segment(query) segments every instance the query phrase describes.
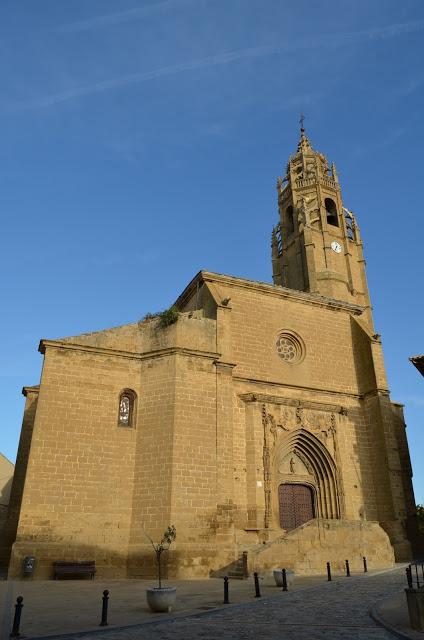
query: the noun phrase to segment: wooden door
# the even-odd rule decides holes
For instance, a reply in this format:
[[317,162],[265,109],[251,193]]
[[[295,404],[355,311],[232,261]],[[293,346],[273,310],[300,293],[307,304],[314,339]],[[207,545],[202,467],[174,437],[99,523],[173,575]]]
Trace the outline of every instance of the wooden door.
[[291,530],[314,518],[313,497],[312,491],[310,487],[306,485],[296,484],[282,484],[279,488],[279,496],[280,526],[286,530]]

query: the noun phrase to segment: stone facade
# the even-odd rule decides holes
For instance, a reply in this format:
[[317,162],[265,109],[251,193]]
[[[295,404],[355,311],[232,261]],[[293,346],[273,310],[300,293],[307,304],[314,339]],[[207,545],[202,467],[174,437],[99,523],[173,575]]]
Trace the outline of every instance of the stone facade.
[[[286,177],[278,182],[280,223],[274,231],[272,245],[274,285],[201,271],[177,299],[178,321],[166,327],[159,317],[99,332],[39,343],[44,362],[39,387],[25,387],[26,404],[3,552],[10,555],[9,577],[19,577],[24,555],[37,556],[36,578],[50,576],[53,560],[95,559],[99,577],[149,576],[153,570],[153,556],[143,531],[158,539],[169,524],[175,524],[178,538],[168,557],[168,574],[181,577],[202,577],[228,570],[245,552],[250,569],[266,570],[284,565],[300,572],[325,572],[325,561],[350,558],[353,567],[369,556],[374,568],[410,558],[416,527],[410,463],[401,405],[390,401],[380,338],[373,329],[359,230],[352,214],[343,208],[335,167],[329,172],[324,156],[313,151],[302,129],[298,153],[290,159]],[[311,518],[289,525],[283,504],[285,487],[301,488],[310,498]],[[289,505],[301,519],[304,504]]]
[[0,536],[6,521],[11,489],[14,470],[14,466],[4,455],[0,453]]

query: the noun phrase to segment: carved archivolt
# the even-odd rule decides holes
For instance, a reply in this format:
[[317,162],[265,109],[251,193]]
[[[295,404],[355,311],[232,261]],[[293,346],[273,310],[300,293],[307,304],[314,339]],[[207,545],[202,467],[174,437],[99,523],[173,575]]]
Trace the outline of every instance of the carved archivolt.
[[[340,499],[338,485],[338,475],[335,463],[327,448],[323,444],[315,435],[303,429],[297,429],[286,435],[278,446],[274,459],[274,467],[278,474],[279,462],[290,456],[295,461],[294,455],[299,459],[309,475],[309,481],[315,488],[317,502],[316,507],[317,516],[322,518],[331,519],[340,517]],[[292,464],[291,472],[296,480],[296,465]],[[276,484],[278,484],[278,477],[276,477]]]
[[315,488],[317,504],[316,508],[318,517],[329,518],[340,518],[340,497],[337,467],[335,462],[338,458],[336,416],[334,412],[290,406],[275,406],[275,414],[268,411],[266,405],[262,404],[262,420],[264,435],[263,454],[265,505],[264,527],[268,528],[272,520],[272,495],[279,483],[293,479],[307,478]]

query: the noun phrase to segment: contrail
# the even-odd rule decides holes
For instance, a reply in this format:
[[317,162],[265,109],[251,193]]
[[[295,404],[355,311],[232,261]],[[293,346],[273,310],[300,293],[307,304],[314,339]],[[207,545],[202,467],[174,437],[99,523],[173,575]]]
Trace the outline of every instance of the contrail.
[[283,48],[268,46],[244,49],[211,56],[183,63],[158,68],[150,71],[132,74],[97,83],[74,88],[60,93],[50,95],[39,99],[31,103],[29,107],[41,107],[48,106],[81,96],[100,92],[132,84],[135,84],[162,77],[176,74],[188,71],[230,63],[238,60],[266,56],[279,52]]
[[142,7],[134,8],[119,12],[99,16],[63,25],[56,28],[55,31],[60,32],[69,32],[69,33],[88,30],[134,19],[138,19],[161,10],[165,10],[174,6],[193,2],[196,0],[162,0],[162,1]]
[[231,51],[177,64],[162,67],[144,72],[136,73],[112,79],[73,88],[63,92],[48,95],[35,100],[22,108],[29,108],[46,107],[79,97],[98,93],[163,77],[205,68],[229,64],[241,60],[267,57],[283,53],[289,53],[320,48],[336,48],[370,40],[381,40],[424,30],[424,19],[414,22],[402,23],[361,31],[332,36],[310,38],[291,44],[267,45]]

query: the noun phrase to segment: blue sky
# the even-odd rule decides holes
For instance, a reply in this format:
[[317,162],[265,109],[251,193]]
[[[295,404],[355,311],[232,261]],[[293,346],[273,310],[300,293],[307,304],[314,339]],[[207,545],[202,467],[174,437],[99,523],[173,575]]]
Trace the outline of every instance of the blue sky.
[[0,317],[2,341],[0,448],[12,461],[15,457],[23,408],[22,386],[38,383],[43,358],[37,353],[38,339],[72,335],[138,320],[147,312],[168,307],[199,268],[266,281],[271,280],[270,232],[277,219],[275,183],[297,143],[299,113],[306,113],[306,128],[312,144],[338,166],[345,205],[356,213],[363,237],[377,330],[382,336],[392,398],[405,403],[417,502],[424,502],[423,434],[424,382],[407,357],[424,352],[423,325],[422,186],[423,182],[424,4],[421,0],[328,1],[244,0],[61,0],[3,0],[0,9],[0,123],[0,210],[2,218],[1,281],[3,312]]

